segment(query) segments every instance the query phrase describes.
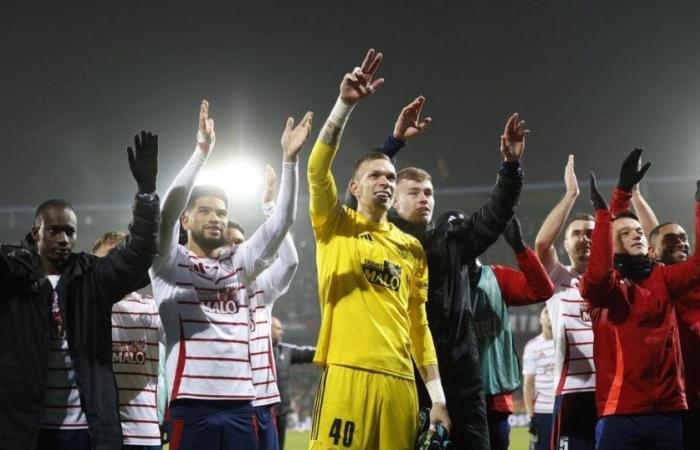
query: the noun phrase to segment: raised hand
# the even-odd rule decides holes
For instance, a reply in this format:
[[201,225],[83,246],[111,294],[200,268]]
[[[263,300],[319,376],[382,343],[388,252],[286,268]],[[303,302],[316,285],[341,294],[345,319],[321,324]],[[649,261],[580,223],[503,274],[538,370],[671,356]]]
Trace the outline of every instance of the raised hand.
[[576,175],[574,171],[574,155],[570,154],[565,168],[565,172],[564,177],[566,188],[567,193],[577,197],[580,193],[580,192]]
[[595,210],[604,209],[608,209],[608,205],[599,191],[597,187],[597,184],[594,172],[590,172],[590,200]]
[[349,105],[355,104],[360,100],[372,94],[384,83],[384,79],[381,78],[371,81],[382,60],[383,56],[381,53],[376,53],[374,49],[370,49],[367,54],[361,66],[356,68],[350,73],[345,74],[340,86],[340,97],[343,102]]
[[142,131],[134,137],[134,147],[127,147],[127,151],[129,166],[138,187],[138,192],[143,193],[154,193],[156,189],[156,184],[158,164],[158,136],[150,132]]
[[513,216],[503,233],[504,238],[513,250],[517,253],[521,253],[526,250],[526,246],[522,232],[520,223],[517,217]]
[[266,186],[264,191],[262,195],[261,201],[263,205],[272,201],[273,201],[276,188],[277,176],[273,168],[268,164],[265,168],[265,174]]
[[209,104],[207,100],[203,100],[201,104],[199,118],[199,125],[197,135],[197,144],[198,148],[207,154],[213,149],[215,142],[215,138],[214,123],[213,119],[209,118]]
[[520,120],[518,113],[514,113],[508,120],[504,129],[503,135],[500,138],[500,150],[506,162],[518,161],[522,156],[525,145],[525,138],[531,131],[525,128],[525,122]]
[[635,148],[625,159],[621,165],[618,183],[618,188],[627,192],[631,192],[635,185],[639,183],[652,163],[647,163],[641,166],[641,155],[643,151],[641,148]]
[[394,138],[403,141],[407,141],[422,133],[432,121],[432,117],[427,117],[420,122],[420,116],[421,110],[425,102],[425,97],[420,96],[403,108],[396,121],[393,133]]
[[294,127],[294,120],[291,116],[287,120],[286,126],[281,137],[281,143],[283,151],[284,160],[290,162],[297,161],[299,153],[310,133],[312,124],[313,113],[309,111],[305,115],[300,124]]

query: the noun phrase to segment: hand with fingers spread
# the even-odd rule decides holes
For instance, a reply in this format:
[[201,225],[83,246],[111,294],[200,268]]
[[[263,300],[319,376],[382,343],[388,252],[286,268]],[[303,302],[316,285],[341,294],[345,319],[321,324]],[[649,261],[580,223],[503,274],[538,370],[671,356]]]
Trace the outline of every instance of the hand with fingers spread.
[[567,194],[577,197],[580,193],[580,192],[576,175],[574,171],[574,155],[570,153],[567,164],[565,168],[565,173],[564,177],[566,189]]
[[620,189],[626,192],[631,192],[635,185],[639,183],[651,165],[649,162],[641,166],[641,155],[643,151],[641,148],[635,148],[625,159],[621,165],[619,178],[617,186]]
[[213,148],[215,144],[215,140],[214,123],[213,119],[209,118],[209,104],[207,100],[203,100],[200,107],[199,124],[197,135],[197,147],[207,155]]
[[596,180],[594,172],[590,172],[590,200],[595,210],[604,209],[608,209],[608,205],[598,189]]
[[376,71],[381,63],[383,56],[381,53],[376,53],[374,49],[370,49],[367,54],[361,66],[356,68],[350,73],[345,74],[340,86],[340,98],[346,105],[352,105],[356,103],[360,100],[374,93],[384,82],[383,78],[372,80]]
[[407,141],[422,133],[432,121],[432,117],[427,117],[421,121],[420,116],[421,110],[425,102],[425,97],[419,96],[409,104],[403,108],[395,124],[393,133],[393,137],[401,141]]
[[283,150],[284,161],[291,162],[297,161],[299,152],[308,138],[311,130],[313,113],[309,111],[305,115],[301,122],[294,128],[294,120],[291,116],[287,120],[286,126],[281,137],[281,143]]
[[525,146],[525,138],[531,131],[525,128],[525,122],[519,119],[518,113],[514,113],[507,121],[503,134],[500,138],[500,150],[506,162],[512,162],[520,160]]
[[519,221],[516,216],[513,216],[503,233],[503,237],[512,249],[517,253],[521,253],[526,250],[526,246],[522,232],[521,225]]
[[149,132],[141,131],[139,135],[134,135],[134,147],[128,147],[127,152],[130,169],[137,184],[139,193],[154,193],[156,189],[156,182],[158,167],[158,136]]
[[276,188],[277,180],[277,176],[273,168],[268,164],[265,168],[265,177],[266,185],[264,191],[262,195],[261,202],[264,205],[273,201]]

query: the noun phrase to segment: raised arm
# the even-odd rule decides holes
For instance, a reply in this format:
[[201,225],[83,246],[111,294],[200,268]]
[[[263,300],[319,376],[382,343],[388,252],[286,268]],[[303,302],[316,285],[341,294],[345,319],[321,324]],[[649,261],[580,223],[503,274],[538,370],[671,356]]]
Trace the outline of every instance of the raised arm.
[[535,253],[540,260],[547,271],[550,273],[558,262],[558,257],[554,244],[564,228],[568,217],[580,192],[574,168],[574,154],[569,155],[564,175],[566,190],[565,195],[546,217],[538,232],[535,241]]
[[197,134],[197,142],[194,152],[185,165],[180,171],[170,186],[165,196],[162,207],[161,215],[160,236],[158,250],[158,256],[154,265],[155,269],[165,266],[171,259],[178,244],[180,217],[185,209],[199,173],[206,162],[215,144],[214,120],[209,117],[209,103],[203,99],[200,109],[199,122]]
[[372,80],[382,60],[382,54],[370,49],[360,67],[356,67],[352,72],[345,74],[341,82],[339,96],[329,116],[323,126],[310,155],[307,172],[310,194],[309,204],[312,225],[317,232],[334,216],[340,214],[341,209],[338,200],[337,188],[331,170],[332,162],[339,145],[345,125],[356,104],[361,100],[373,94],[384,82],[383,78]]
[[97,259],[96,271],[104,298],[117,302],[141,285],[155,257],[157,249],[157,238],[160,218],[159,199],[155,192],[158,161],[158,135],[143,131],[134,137],[135,146],[127,148],[129,166],[138,187],[133,208],[133,218],[129,227],[129,233],[123,245],[110,252],[106,257]]
[[248,240],[238,247],[234,256],[235,266],[244,268],[241,278],[247,283],[251,282],[266,268],[270,266],[295,219],[298,190],[298,156],[310,133],[313,114],[308,111],[299,125],[295,127],[293,118],[288,118],[286,126],[282,136],[281,143],[283,150],[283,166],[277,205],[273,212]]
[[593,306],[604,307],[609,307],[617,297],[619,289],[617,275],[614,269],[612,219],[612,215],[603,197],[597,189],[595,176],[591,171],[590,178],[590,190],[591,198],[595,211],[596,225],[593,231],[591,241],[591,252],[587,271],[584,273],[580,288],[582,297]]
[[631,202],[634,209],[647,236],[655,227],[659,225],[659,221],[652,208],[642,195],[639,184],[639,183],[634,186],[631,199]]
[[554,292],[554,287],[545,269],[533,251],[525,245],[518,219],[514,217],[504,232],[504,237],[515,253],[520,272],[505,266],[494,266],[493,268],[501,290],[503,299],[508,306],[520,306],[542,302],[550,298]]
[[294,364],[312,363],[316,349],[315,347],[311,346],[301,346],[285,343],[280,344],[291,349],[291,363]]
[[[264,291],[263,302],[266,304],[271,304],[278,298],[285,294],[288,290],[299,263],[298,256],[294,243],[290,234],[288,232],[280,246],[276,260],[256,278],[256,284],[259,290]],[[277,178],[274,169],[267,164],[265,173],[266,179],[266,187],[262,199],[262,205],[263,211],[266,217],[270,217],[274,212],[275,208],[275,204],[272,198],[275,188]]]
[[520,120],[516,112],[508,119],[503,134],[500,138],[500,151],[503,157],[504,161],[498,175],[497,181],[491,196],[478,212],[471,215],[471,220],[465,221],[463,230],[466,260],[470,260],[480,255],[493,244],[509,223],[515,212],[522,187],[523,177],[520,162],[525,146],[525,139],[529,132],[525,127],[525,122]]

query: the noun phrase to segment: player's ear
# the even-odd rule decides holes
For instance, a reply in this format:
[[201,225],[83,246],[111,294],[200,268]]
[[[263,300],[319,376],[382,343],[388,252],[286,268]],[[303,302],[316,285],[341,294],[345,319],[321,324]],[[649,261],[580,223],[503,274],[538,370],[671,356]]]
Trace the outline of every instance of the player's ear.
[[182,229],[186,231],[190,230],[189,229],[189,224],[190,220],[189,215],[186,211],[181,215],[180,220],[180,224]]
[[348,189],[351,194],[355,197],[358,197],[359,193],[359,185],[355,179],[353,178],[349,181],[348,185]]

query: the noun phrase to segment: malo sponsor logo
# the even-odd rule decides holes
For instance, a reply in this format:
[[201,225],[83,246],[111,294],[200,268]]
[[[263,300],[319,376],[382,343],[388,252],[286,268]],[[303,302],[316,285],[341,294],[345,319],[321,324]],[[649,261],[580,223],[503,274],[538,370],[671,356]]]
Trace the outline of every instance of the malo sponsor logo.
[[206,308],[215,312],[233,314],[237,313],[239,311],[240,307],[237,293],[243,288],[240,286],[232,285],[230,286],[222,287],[217,290],[209,289],[202,289],[196,288],[196,293],[201,304]]
[[384,261],[383,265],[370,260],[366,260],[362,265],[364,275],[369,282],[378,285],[398,291],[401,285],[401,267],[388,261]]
[[132,340],[125,344],[121,343],[113,343],[113,363],[130,364],[144,365],[146,360],[146,345],[145,340]]
[[591,322],[590,308],[588,307],[581,307],[580,310],[580,316],[582,321],[587,322]]

